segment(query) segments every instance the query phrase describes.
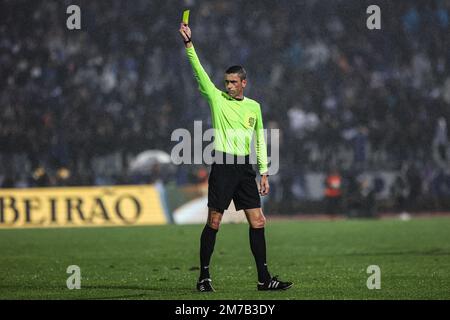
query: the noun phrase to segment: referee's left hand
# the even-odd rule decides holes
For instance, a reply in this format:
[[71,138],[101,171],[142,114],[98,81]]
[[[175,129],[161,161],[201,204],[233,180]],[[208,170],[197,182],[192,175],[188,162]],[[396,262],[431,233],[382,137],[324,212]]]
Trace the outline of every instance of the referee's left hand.
[[261,177],[261,181],[260,185],[259,192],[261,196],[264,196],[268,194],[270,189],[268,178],[268,176],[266,175],[262,175]]

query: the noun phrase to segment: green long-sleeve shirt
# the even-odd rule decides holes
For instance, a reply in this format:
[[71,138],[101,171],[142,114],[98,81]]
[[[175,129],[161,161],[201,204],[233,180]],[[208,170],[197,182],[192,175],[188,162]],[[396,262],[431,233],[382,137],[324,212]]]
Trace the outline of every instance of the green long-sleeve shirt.
[[193,46],[186,48],[186,52],[193,69],[195,77],[199,85],[199,89],[201,93],[207,100],[211,110],[212,120],[212,124],[215,131],[215,135],[214,146],[215,150],[240,156],[245,156],[250,154],[250,150],[253,133],[255,133],[256,139],[255,144],[258,169],[261,174],[268,172],[267,149],[264,136],[263,122],[260,105],[259,103],[246,97],[241,100],[237,100],[228,95],[227,93],[217,89],[203,68]]

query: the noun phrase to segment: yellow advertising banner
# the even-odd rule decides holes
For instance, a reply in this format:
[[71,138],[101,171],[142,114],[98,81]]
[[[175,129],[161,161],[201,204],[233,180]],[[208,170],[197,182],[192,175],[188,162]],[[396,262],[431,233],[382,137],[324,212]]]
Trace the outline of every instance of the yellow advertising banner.
[[80,187],[39,188],[25,189],[0,189],[0,228],[47,227],[72,227],[145,225],[164,224],[169,223],[160,194],[156,187],[152,185],[133,185],[131,186]]

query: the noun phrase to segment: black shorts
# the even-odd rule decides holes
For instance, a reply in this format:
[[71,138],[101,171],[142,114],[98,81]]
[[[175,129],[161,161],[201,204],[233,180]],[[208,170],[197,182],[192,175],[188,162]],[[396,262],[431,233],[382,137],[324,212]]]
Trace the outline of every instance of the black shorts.
[[[259,208],[261,207],[261,202],[256,181],[256,173],[251,165],[247,156],[238,161],[235,156],[233,163],[226,163],[224,159],[221,164],[220,162],[212,164],[208,182],[208,207],[216,210],[222,213],[228,208],[233,199],[236,210]],[[240,165],[241,161],[246,163]]]

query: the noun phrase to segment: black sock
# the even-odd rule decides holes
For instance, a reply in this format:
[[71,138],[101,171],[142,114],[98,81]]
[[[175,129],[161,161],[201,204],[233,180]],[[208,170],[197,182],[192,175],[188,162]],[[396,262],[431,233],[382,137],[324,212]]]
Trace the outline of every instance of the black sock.
[[250,244],[251,250],[254,256],[257,268],[258,276],[258,281],[262,283],[270,279],[270,274],[267,267],[266,260],[266,246],[265,241],[264,228],[254,228],[250,227],[249,232]]
[[212,228],[206,224],[201,235],[200,242],[200,276],[199,280],[202,280],[206,278],[210,278],[209,269],[209,265],[210,261],[214,248],[216,238],[217,230]]

